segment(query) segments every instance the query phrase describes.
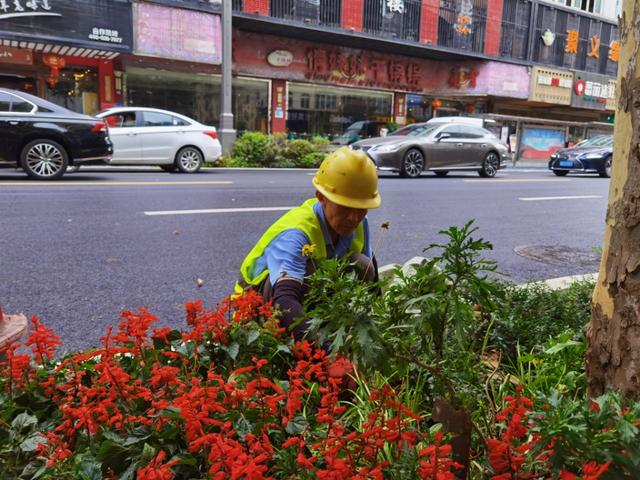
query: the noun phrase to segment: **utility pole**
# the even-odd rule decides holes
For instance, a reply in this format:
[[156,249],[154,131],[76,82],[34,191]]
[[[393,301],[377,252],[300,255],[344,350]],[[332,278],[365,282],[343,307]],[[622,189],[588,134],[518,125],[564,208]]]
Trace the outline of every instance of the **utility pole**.
[[221,107],[219,133],[223,153],[228,152],[236,139],[236,131],[234,128],[234,120],[232,110],[232,0],[222,0],[222,72],[221,95]]

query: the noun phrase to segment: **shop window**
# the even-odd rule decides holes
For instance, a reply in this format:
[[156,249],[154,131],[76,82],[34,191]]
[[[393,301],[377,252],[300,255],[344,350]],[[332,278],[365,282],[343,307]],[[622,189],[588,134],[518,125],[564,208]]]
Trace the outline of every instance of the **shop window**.
[[56,84],[47,84],[46,99],[71,110],[81,113],[92,115],[98,112],[99,108],[98,88],[99,87],[97,69],[84,66],[70,65],[60,71]]
[[[131,68],[125,73],[126,103],[130,105],[158,108],[182,114],[204,124],[218,126],[221,107],[221,76],[211,75],[195,75],[187,73]],[[232,86],[232,105],[235,127],[238,132],[249,131],[268,132],[269,92],[269,85],[267,81],[233,77]]]
[[[290,103],[287,118],[287,128],[292,136],[303,138],[319,135],[327,136],[331,138],[339,137],[347,132],[355,132],[359,135],[369,136],[370,132],[377,131],[392,120],[392,101],[393,97],[392,93],[352,88],[323,86],[298,83],[289,83],[289,98],[302,98],[303,95],[308,97],[310,105],[316,105],[312,110],[302,108],[294,102]],[[361,128],[366,125],[367,129]]]
[[310,95],[305,93],[300,96],[300,108],[305,109],[309,109],[310,107]]

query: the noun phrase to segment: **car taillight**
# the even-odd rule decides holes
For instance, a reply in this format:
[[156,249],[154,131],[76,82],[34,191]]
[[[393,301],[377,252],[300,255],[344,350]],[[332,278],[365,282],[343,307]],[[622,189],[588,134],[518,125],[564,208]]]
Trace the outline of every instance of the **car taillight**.
[[107,133],[108,132],[107,125],[105,122],[98,122],[96,123],[95,123],[91,130],[93,132],[103,132]]
[[203,131],[202,133],[210,137],[215,140],[219,139],[218,138],[217,133],[217,131]]

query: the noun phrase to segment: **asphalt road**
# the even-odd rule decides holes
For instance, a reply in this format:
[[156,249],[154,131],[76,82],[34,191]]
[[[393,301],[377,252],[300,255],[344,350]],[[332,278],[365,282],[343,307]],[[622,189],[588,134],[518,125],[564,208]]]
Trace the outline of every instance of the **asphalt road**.
[[[232,290],[241,260],[266,228],[284,212],[279,210],[254,211],[258,208],[292,207],[312,195],[311,171],[207,170],[195,175],[170,174],[153,169],[90,170],[67,175],[62,181],[45,183],[29,181],[21,172],[0,169],[0,303],[6,311],[37,315],[63,337],[67,350],[97,345],[107,326],[116,325],[121,311],[146,307],[160,318],[158,325],[184,326],[183,302],[198,298],[211,308]],[[493,179],[482,179],[472,172],[440,178],[427,174],[416,180],[405,180],[393,175],[381,175],[379,188],[383,199],[382,208],[369,212],[373,242],[380,264],[402,263],[421,253],[426,245],[443,240],[437,231],[475,219],[481,236],[495,245],[488,257],[498,261],[500,273],[515,282],[595,272],[598,267],[598,250],[603,237],[609,181],[595,176],[556,177],[548,171],[506,169]],[[388,231],[378,227],[385,221],[391,222]],[[204,209],[215,211],[184,213]],[[198,277],[205,282],[199,288]]]

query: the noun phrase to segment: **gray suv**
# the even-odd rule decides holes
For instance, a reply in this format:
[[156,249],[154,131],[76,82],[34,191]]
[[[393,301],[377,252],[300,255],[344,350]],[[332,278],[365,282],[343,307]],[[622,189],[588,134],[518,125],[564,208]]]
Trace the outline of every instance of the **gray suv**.
[[494,177],[500,168],[505,168],[510,156],[508,147],[489,131],[481,127],[458,123],[420,123],[409,125],[392,133],[385,137],[379,137],[363,140],[352,144],[350,148],[364,151],[373,160],[380,171],[391,171],[399,173],[403,177],[417,177],[424,171],[431,171],[440,176],[444,176],[451,171],[477,171],[481,177]]

